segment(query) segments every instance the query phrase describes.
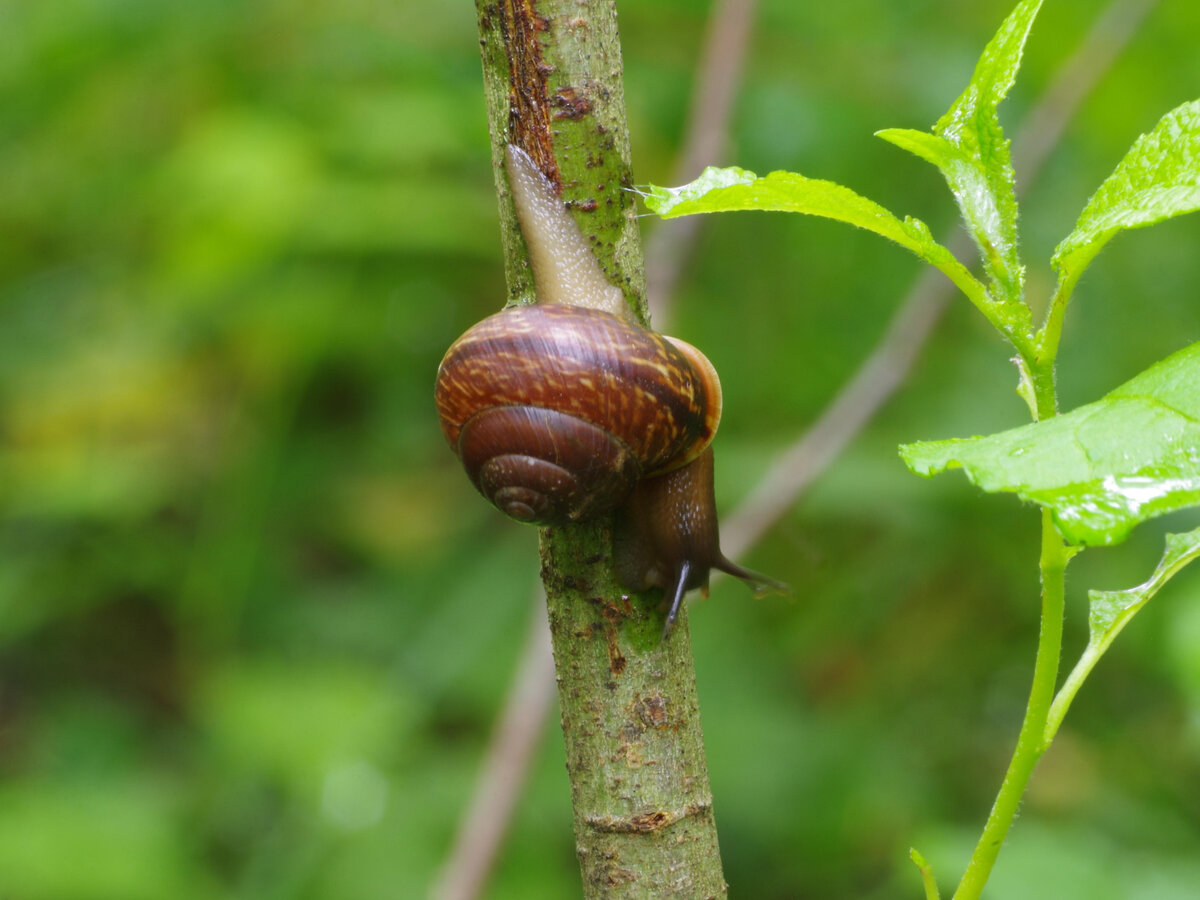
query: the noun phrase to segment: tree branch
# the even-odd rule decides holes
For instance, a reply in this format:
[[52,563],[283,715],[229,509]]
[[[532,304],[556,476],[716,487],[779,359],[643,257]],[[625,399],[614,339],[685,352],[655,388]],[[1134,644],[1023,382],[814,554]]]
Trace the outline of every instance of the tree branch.
[[[541,553],[578,847],[586,897],[725,896],[700,725],[690,636],[681,618],[668,641],[661,641],[660,596],[628,596],[614,580],[611,561],[611,522],[601,521],[541,530]],[[477,7],[510,299],[529,298],[532,279],[500,159],[506,142],[521,145],[560,191],[611,282],[622,288],[636,313],[645,321],[644,284],[640,243],[633,207],[619,44],[614,0],[478,0]]]
[[[544,607],[544,592],[539,588],[535,596],[531,630],[480,770],[476,786],[430,897],[436,900],[472,900],[481,894],[508,827],[537,750],[536,736],[541,733],[551,703],[554,669]],[[685,139],[675,171],[689,173],[711,160],[725,142],[757,0],[716,0],[710,11],[705,43],[698,60]],[[658,225],[646,249],[647,278],[652,300],[662,300],[672,293],[697,232],[690,226],[699,224],[699,219],[684,219]],[[669,314],[669,302],[653,308],[653,317],[662,322]]]
[[[726,150],[734,101],[739,90],[758,0],[715,0],[711,10],[693,89],[683,146],[675,166],[672,183],[681,184],[695,177],[704,166],[721,164],[720,157]],[[647,241],[646,261],[649,301],[653,320],[662,328],[669,319],[679,278],[696,242],[704,217],[692,216],[658,222]]]

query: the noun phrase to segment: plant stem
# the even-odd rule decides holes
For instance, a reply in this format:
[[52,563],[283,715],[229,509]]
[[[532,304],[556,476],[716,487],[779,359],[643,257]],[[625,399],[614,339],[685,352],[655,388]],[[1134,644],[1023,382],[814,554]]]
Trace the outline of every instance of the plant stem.
[[1030,361],[1040,366],[1051,365],[1056,357],[1067,307],[1082,268],[1077,266],[1073,271],[1063,273],[1056,287],[1047,311],[1043,326],[1035,336],[1036,359]]
[[985,827],[952,900],[978,900],[1018,809],[1021,798],[1037,763],[1046,748],[1046,726],[1056,684],[1062,644],[1065,569],[1070,555],[1047,510],[1043,510],[1040,566],[1042,590],[1042,618],[1032,685],[1024,719],[1015,750]]
[[1043,421],[1057,415],[1058,411],[1057,397],[1054,382],[1054,355],[1047,359],[1041,356],[1025,356],[1024,359],[1033,389],[1033,410],[1035,421]]
[[[681,615],[668,641],[660,639],[663,623],[659,593],[629,595],[614,578],[610,521],[602,520],[541,530],[541,553],[583,892],[588,899],[691,897],[720,898],[726,896],[709,785],[686,615]],[[531,271],[500,159],[506,142],[522,147],[545,174],[562,187],[562,196],[612,282],[621,287],[638,318],[646,319],[643,264],[630,186],[629,148],[614,0],[476,0],[510,300],[528,299],[533,289]]]
[[1103,648],[1089,644],[1059,690],[1050,709],[1044,741],[1048,745],[1052,741],[1076,695],[1107,647]]
[[926,900],[940,900],[940,895],[932,868],[925,859],[915,848],[910,848],[910,857],[919,870],[926,896]]

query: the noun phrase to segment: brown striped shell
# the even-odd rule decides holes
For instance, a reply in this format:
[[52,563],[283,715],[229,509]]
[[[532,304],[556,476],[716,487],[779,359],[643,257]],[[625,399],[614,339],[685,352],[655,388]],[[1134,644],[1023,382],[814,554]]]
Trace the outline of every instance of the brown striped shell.
[[608,312],[556,304],[509,308],[478,323],[450,347],[439,368],[435,396],[443,431],[477,488],[501,510],[520,521],[559,525],[607,513],[624,501],[638,481],[676,469],[699,456],[713,439],[720,417],[720,384],[710,363],[695,348],[640,327]]

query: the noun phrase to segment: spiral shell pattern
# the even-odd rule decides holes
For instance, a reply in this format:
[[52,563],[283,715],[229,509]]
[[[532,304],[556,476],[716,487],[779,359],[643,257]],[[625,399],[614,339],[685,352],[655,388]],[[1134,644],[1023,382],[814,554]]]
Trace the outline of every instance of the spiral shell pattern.
[[700,454],[712,442],[720,417],[720,384],[709,362],[696,350],[606,312],[556,304],[509,308],[478,323],[450,347],[439,369],[435,397],[443,431],[478,489],[502,510],[519,520],[553,525],[583,519],[615,509],[638,480],[682,466]]

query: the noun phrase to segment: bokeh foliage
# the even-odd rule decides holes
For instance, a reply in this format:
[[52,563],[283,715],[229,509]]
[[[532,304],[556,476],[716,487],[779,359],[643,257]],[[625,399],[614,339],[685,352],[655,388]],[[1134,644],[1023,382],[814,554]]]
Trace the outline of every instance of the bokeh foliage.
[[[433,370],[450,340],[504,299],[473,10],[469,4],[100,0],[0,4],[0,868],[0,893],[17,899],[420,896],[447,845],[524,633],[536,573],[534,533],[500,519],[475,496],[441,441],[431,405]],[[795,601],[755,600],[726,583],[691,618],[726,875],[742,897],[891,897],[918,892],[905,850],[918,841],[939,871],[955,871],[968,852],[1019,723],[1036,627],[1034,511],[1006,498],[981,498],[959,480],[927,483],[908,475],[894,450],[899,442],[1002,430],[1024,420],[1004,349],[963,302],[953,308],[910,383],[749,561],[797,586]],[[1185,572],[1126,630],[1087,684],[1038,774],[992,886],[995,898],[1018,897],[1044,872],[1047,897],[1187,897],[1200,870],[1200,577]],[[955,96],[1008,4],[950,2],[809,4],[770,0],[762,10],[727,164],[835,179],[940,229],[955,219],[935,171],[870,136],[883,127],[925,127]],[[920,264],[868,234],[784,216],[726,216],[708,223],[671,330],[706,349],[722,373],[727,409],[717,450],[719,503],[728,509],[869,351]],[[1188,218],[1116,241],[1077,290],[1060,359],[1064,408],[1086,403],[1200,336],[1200,223]],[[1023,207],[1028,260],[1043,259],[1136,136],[1196,91],[1200,6],[1165,0],[1089,101]],[[621,7],[635,171],[640,182],[668,182],[706,10],[684,0],[650,0]],[[490,897],[570,897],[578,887],[560,739],[550,731]],[[1086,590],[1132,587],[1154,568],[1165,532],[1195,525],[1171,516],[1077,562],[1069,588],[1068,656],[1087,641]],[[1064,0],[1044,9],[1004,117],[1010,129],[1080,38],[1096,4]],[[1030,295],[1045,302],[1053,275],[1031,266]]]

